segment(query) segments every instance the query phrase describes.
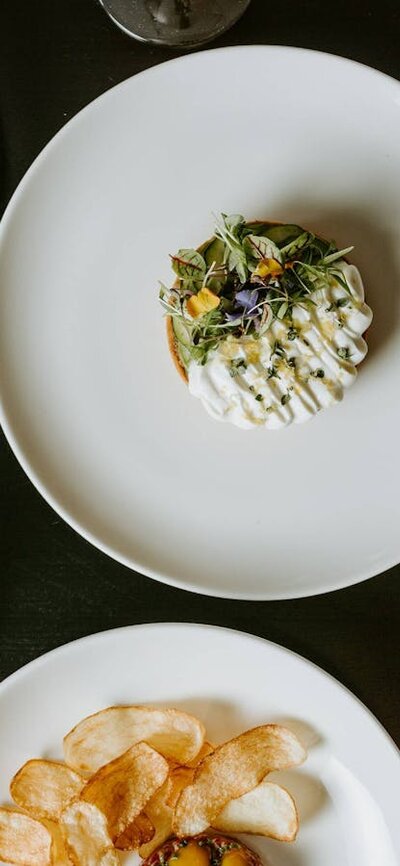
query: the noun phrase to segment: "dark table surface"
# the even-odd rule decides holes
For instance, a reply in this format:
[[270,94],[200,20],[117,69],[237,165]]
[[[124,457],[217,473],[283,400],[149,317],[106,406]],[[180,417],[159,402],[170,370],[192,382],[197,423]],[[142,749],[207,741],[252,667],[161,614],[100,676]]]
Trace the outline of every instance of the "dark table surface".
[[[400,697],[399,684],[400,604],[398,593],[400,566],[353,588],[309,599],[278,602],[239,602],[208,598],[163,586],[112,561],[83,540],[54,513],[32,486],[3,439],[1,455],[2,507],[0,626],[1,642],[0,679],[44,652],[83,635],[127,624],[169,620],[222,624],[263,636],[301,653],[337,677],[370,707],[400,745]],[[8,0],[2,4],[0,31],[0,86],[1,108],[0,147],[0,195],[3,207],[36,155],[63,124],[100,93],[135,73],[175,56],[175,52],[138,43],[121,34],[110,22],[96,0]],[[286,0],[282,3],[254,0],[243,19],[214,46],[247,43],[289,44],[318,49],[359,60],[395,77],[400,78],[400,0]]]

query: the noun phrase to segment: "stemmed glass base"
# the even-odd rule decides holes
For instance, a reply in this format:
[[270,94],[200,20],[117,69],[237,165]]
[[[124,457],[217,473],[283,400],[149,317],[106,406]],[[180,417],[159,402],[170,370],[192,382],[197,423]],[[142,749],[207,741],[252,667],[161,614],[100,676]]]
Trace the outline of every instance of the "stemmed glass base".
[[234,24],[243,13],[251,0],[100,0],[103,7],[115,24],[127,34],[141,41],[181,48],[189,48],[203,44],[218,36]]

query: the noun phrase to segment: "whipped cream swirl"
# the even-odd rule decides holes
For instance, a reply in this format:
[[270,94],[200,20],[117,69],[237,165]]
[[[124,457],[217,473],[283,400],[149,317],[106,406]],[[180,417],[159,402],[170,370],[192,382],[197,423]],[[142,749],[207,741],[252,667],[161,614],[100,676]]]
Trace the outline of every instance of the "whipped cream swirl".
[[341,400],[345,390],[353,383],[357,374],[357,367],[367,354],[367,344],[363,337],[372,320],[372,311],[365,302],[363,284],[358,268],[341,260],[334,265],[343,272],[351,291],[351,295],[335,280],[312,294],[313,306],[293,306],[292,321],[274,319],[268,331],[259,340],[253,337],[227,338],[208,358],[204,367],[191,361],[188,371],[189,389],[191,394],[199,398],[208,412],[216,419],[229,422],[243,428],[262,426],[273,429],[308,420],[318,412]]

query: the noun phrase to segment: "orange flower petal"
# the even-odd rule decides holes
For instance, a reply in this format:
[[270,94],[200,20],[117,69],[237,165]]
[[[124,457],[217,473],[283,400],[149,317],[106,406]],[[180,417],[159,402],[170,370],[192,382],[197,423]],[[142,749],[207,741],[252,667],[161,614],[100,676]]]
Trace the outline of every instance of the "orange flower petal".
[[258,264],[254,274],[263,278],[269,276],[277,276],[283,273],[283,267],[276,259],[272,258],[262,258]]
[[187,302],[187,309],[190,315],[194,318],[196,318],[218,307],[220,303],[220,298],[207,288],[203,287],[197,294],[192,296]]

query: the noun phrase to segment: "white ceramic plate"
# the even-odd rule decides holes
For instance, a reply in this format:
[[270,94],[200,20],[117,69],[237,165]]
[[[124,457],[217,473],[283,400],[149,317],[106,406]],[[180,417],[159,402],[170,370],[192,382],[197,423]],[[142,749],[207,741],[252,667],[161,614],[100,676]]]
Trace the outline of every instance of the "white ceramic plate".
[[[21,184],[5,216],[0,243],[1,389],[4,428],[17,457],[42,494],[71,525],[112,557],[158,579],[209,594],[247,598],[281,598],[313,594],[351,584],[383,570],[400,560],[399,509],[399,360],[400,88],[395,81],[355,63],[318,53],[278,47],[238,47],[196,54],[156,67],[111,90],[77,116],[43,152]],[[341,246],[355,244],[354,260],[361,268],[375,316],[369,335],[370,355],[343,403],[305,425],[276,433],[242,431],[213,421],[185,388],[169,360],[156,280],[170,280],[168,253],[184,245],[196,245],[211,233],[213,212],[222,210],[303,223],[334,237]]]
[[296,797],[302,825],[296,843],[287,845],[256,837],[246,840],[261,853],[267,866],[395,866],[400,855],[400,828],[398,818],[398,795],[400,783],[400,756],[391,739],[367,709],[336,681],[306,660],[272,643],[235,632],[206,626],[165,624],[131,627],[103,633],[72,643],[28,665],[0,686],[0,801],[8,801],[8,781],[19,766],[31,756],[62,757],[61,737],[83,716],[114,703],[154,703],[181,707],[198,715],[204,721],[212,741],[221,741],[261,722],[276,721],[288,724],[302,739],[310,753],[302,769],[273,775]]

